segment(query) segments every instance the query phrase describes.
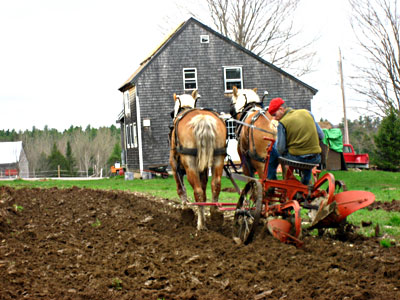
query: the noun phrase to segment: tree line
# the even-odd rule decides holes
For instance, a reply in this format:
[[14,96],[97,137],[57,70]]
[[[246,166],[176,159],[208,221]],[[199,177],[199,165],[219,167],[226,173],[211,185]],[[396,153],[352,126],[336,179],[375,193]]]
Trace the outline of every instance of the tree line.
[[[348,120],[349,139],[354,148],[357,153],[368,153],[370,157],[370,165],[374,165],[379,169],[391,171],[398,171],[400,168],[400,135],[398,134],[400,131],[400,113],[397,109],[392,109],[387,116],[382,118],[366,116],[361,116],[355,120]],[[345,123],[341,122],[338,127],[343,131]]]
[[50,129],[46,125],[42,131],[34,127],[30,130],[21,131],[9,130],[0,130],[0,141],[22,141],[29,164],[30,177],[53,177],[58,176],[59,171],[61,176],[107,176],[110,172],[110,166],[117,161],[121,161],[120,129],[113,125],[110,127],[93,128],[89,125],[84,129],[72,126],[68,129],[61,132],[55,129]]

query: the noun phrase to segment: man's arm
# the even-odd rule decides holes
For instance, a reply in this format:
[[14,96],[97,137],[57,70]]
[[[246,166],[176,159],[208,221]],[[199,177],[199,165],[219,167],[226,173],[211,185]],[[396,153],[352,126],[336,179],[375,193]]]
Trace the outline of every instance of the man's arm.
[[278,125],[277,133],[276,146],[277,150],[281,156],[284,155],[287,150],[286,147],[286,131],[284,126],[280,123]]

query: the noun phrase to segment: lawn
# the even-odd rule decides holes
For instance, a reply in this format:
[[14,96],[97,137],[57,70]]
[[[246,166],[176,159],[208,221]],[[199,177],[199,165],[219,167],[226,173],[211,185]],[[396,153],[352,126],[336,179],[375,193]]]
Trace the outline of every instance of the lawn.
[[[32,180],[11,180],[0,181],[0,185],[6,185],[18,188],[27,187],[52,188],[50,187],[69,188],[74,186],[84,188],[107,190],[120,190],[140,192],[154,196],[178,201],[175,182],[171,175],[166,180],[159,177],[149,180],[133,179],[135,180],[126,180],[122,177],[107,178],[96,180],[59,180],[55,179],[30,181]],[[400,200],[400,173],[369,170],[365,171],[351,171],[331,171],[335,179],[343,181],[346,185],[348,190],[363,190],[373,192],[376,198],[375,201],[386,202],[394,200]],[[347,218],[349,222],[361,228],[361,232],[368,236],[374,234],[376,225],[379,224],[381,233],[385,239],[394,239],[400,242],[400,212],[389,212],[382,210],[371,210],[363,209],[354,213]],[[238,194],[233,192],[226,192],[222,191],[220,195],[220,201],[227,202],[237,202],[238,198]],[[233,188],[232,184],[228,178],[222,178],[222,189]],[[190,185],[185,179],[185,184],[189,198],[193,200],[193,191]],[[362,222],[372,222],[372,226],[364,227],[361,226]],[[210,181],[208,185],[207,196],[211,200]],[[244,187],[245,182],[236,181],[240,188]]]

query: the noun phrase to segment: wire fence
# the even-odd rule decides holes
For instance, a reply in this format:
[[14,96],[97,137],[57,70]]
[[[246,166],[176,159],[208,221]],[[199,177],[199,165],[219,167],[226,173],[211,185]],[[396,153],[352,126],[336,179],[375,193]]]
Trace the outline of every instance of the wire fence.
[[67,170],[57,169],[59,170],[54,170],[38,171],[21,174],[17,172],[0,172],[0,179],[6,179],[29,178],[38,178],[36,179],[45,178],[95,178],[93,177],[99,178],[106,177],[110,176],[110,172],[104,172],[103,168],[97,174],[90,170],[90,171],[81,170],[75,171],[71,173]]

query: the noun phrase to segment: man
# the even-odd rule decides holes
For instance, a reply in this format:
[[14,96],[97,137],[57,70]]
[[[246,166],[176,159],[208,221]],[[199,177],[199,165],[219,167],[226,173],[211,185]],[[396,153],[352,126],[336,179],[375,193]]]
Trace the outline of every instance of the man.
[[[321,161],[321,154],[320,142],[324,137],[323,131],[315,121],[314,117],[308,110],[302,109],[295,110],[291,108],[286,108],[285,101],[280,98],[275,98],[271,100],[268,111],[273,118],[279,122],[277,130],[277,138],[270,155],[268,170],[268,179],[277,180],[276,174],[278,165],[278,157],[281,156],[288,159],[311,164],[319,164]],[[304,170],[302,176],[301,182],[306,185],[310,184],[311,174],[311,170]]]

